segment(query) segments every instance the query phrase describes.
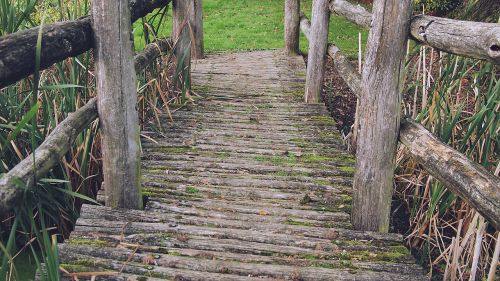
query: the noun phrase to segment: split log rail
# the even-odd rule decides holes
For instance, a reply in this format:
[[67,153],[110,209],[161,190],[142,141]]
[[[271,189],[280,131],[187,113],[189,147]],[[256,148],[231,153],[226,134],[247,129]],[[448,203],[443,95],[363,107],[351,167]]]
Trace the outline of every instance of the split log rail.
[[[400,72],[406,50],[406,42],[408,37],[419,43],[453,54],[489,61],[500,65],[500,24],[464,21],[455,20],[424,15],[411,16],[409,5],[411,1],[390,1],[384,5],[381,1],[375,1],[373,14],[359,5],[354,5],[344,0],[313,0],[312,25],[303,13],[298,21],[293,20],[299,12],[298,0],[286,0],[285,21],[285,30],[295,30],[298,26],[309,41],[308,65],[307,79],[304,100],[313,103],[320,101],[324,71],[324,60],[327,54],[333,59],[334,67],[360,101],[359,115],[360,123],[358,129],[356,169],[354,187],[352,221],[356,229],[388,232],[389,215],[395,165],[394,160],[397,139],[408,148],[409,152],[426,171],[439,180],[450,190],[457,194],[488,220],[496,229],[500,229],[500,179],[481,166],[440,141],[422,126],[409,119],[400,120]],[[365,64],[362,76],[358,73],[353,65],[335,44],[328,44],[329,13],[335,13],[362,27],[370,29]],[[289,54],[298,53],[299,49],[294,43],[297,39],[287,33],[285,45],[289,48],[294,48]]]

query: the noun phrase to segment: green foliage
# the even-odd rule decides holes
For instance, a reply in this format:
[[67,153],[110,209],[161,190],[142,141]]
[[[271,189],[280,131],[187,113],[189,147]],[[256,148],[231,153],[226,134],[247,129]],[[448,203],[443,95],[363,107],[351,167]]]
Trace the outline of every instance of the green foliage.
[[[252,1],[242,0],[227,1],[223,0],[203,0],[205,48],[207,52],[223,52],[243,50],[279,49],[284,46],[283,27],[284,8],[283,1],[269,0]],[[360,28],[341,17],[331,14],[329,38],[333,42],[351,58],[357,57],[358,32],[362,33],[363,44],[366,43],[367,31]],[[142,28],[140,20],[134,24],[134,42],[137,50],[142,49],[145,44],[144,35],[147,30],[153,30],[148,26],[160,26],[154,32],[158,37],[168,36],[172,28],[171,17],[161,16],[154,14],[146,18],[147,29]],[[310,19],[312,0],[301,0],[301,9]],[[308,42],[302,34],[300,43],[302,52],[307,52]],[[159,25],[160,19],[164,22]]]
[[447,13],[451,11],[460,5],[463,1],[464,0],[416,0],[415,3],[415,9],[419,12],[425,11],[425,13],[435,13],[439,15],[442,15]]

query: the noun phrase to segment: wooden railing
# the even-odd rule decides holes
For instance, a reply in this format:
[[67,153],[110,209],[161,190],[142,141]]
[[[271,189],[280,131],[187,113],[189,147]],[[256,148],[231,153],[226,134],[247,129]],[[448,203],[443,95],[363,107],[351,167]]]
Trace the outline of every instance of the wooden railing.
[[[0,213],[12,210],[16,204],[20,200],[25,189],[19,187],[20,182],[23,187],[32,187],[37,179],[41,178],[57,165],[70,149],[75,138],[97,118],[100,118],[100,128],[103,141],[102,145],[104,178],[106,182],[106,205],[113,207],[134,208],[142,208],[140,185],[139,125],[136,107],[137,98],[135,72],[143,69],[156,58],[168,51],[191,48],[192,30],[196,37],[192,52],[197,59],[203,56],[203,36],[201,20],[201,0],[194,1],[196,5],[184,6],[187,1],[173,0],[174,14],[174,39],[158,39],[134,57],[132,52],[131,31],[130,23],[158,8],[168,5],[171,0],[138,0],[130,1],[120,0],[120,5],[106,1],[95,3],[92,7],[92,15],[75,21],[60,22],[42,27],[41,70],[70,57],[79,55],[94,47],[98,97],[89,100],[87,104],[63,120],[34,152],[35,158],[30,155],[0,178]],[[39,27],[0,37],[0,89],[32,74],[35,68],[35,57]],[[119,27],[110,30],[109,26]],[[189,70],[189,60],[186,64]]]
[[[400,121],[400,73],[406,49],[407,37],[448,53],[490,61],[500,65],[500,24],[461,21],[422,15],[411,17],[411,0],[405,0],[382,4],[375,4],[373,15],[362,7],[343,0],[314,0],[312,12],[312,25],[303,14],[297,21],[297,16],[300,12],[299,0],[285,0],[286,48],[289,54],[298,53],[298,36],[295,31],[299,27],[309,41],[309,48],[305,95],[305,102],[318,102],[322,91],[325,57],[326,53],[333,59],[334,67],[358,98],[360,105],[357,114],[360,120],[357,130],[357,160],[354,187],[352,216],[353,224],[357,229],[387,232],[395,166],[394,161],[397,139],[406,146],[409,152],[426,171],[439,180],[450,190],[456,193],[489,221],[496,229],[500,229],[500,179],[489,172],[486,169],[440,141],[422,126],[409,119]],[[355,68],[336,46],[328,43],[329,13],[334,12],[363,27],[370,29],[363,75],[358,74]]]
[[[399,73],[405,52],[406,39],[411,35],[413,39],[448,52],[488,60],[498,65],[500,57],[500,25],[457,21],[424,16],[410,17],[410,0],[399,1],[375,7],[373,16],[364,9],[342,0],[314,0],[312,25],[300,12],[299,0],[285,0],[285,50],[289,55],[298,54],[299,28],[303,31],[310,42],[305,95],[306,102],[318,102],[322,87],[326,53],[334,59],[334,66],[360,100],[360,124],[357,159],[357,169],[354,186],[353,223],[357,229],[387,232],[394,171],[394,155],[398,138],[425,169],[479,211],[495,228],[500,229],[500,180],[480,166],[436,139],[426,129],[410,120],[400,122]],[[134,57],[135,67],[131,67],[132,52],[117,52],[116,44],[120,41],[122,51],[131,48],[130,38],[120,37],[131,32],[129,22],[169,3],[169,0],[136,0],[130,2],[130,16],[125,8],[117,9],[105,1],[93,7],[94,27],[89,17],[74,21],[53,24],[43,27],[41,65],[43,69],[68,57],[78,55],[94,47],[96,55],[98,96],[60,123],[35,152],[36,164],[29,156],[0,179],[0,212],[10,211],[24,191],[15,185],[20,181],[29,186],[49,171],[67,152],[76,136],[99,116],[104,140],[103,144],[104,170],[106,185],[106,204],[111,207],[140,208],[139,159],[137,151],[139,135],[136,119],[126,119],[135,114],[136,91],[131,86],[135,80],[135,71],[143,68],[161,53],[172,49],[173,42],[177,42],[174,52],[179,56],[181,51],[192,46],[190,54],[197,59],[203,56],[203,41],[201,1],[173,0],[174,26],[173,39],[159,40]],[[0,88],[26,77],[33,72],[38,27],[0,38]],[[329,17],[331,11],[342,15],[363,26],[371,28],[367,51],[366,65],[362,76],[357,73],[354,67],[334,44],[327,44]],[[95,24],[116,26],[121,20],[122,34],[96,28]],[[381,15],[392,10],[400,11],[392,22],[380,21]],[[438,33],[452,30],[444,37]],[[123,83],[121,76],[131,80]],[[380,38],[381,29],[386,33]],[[114,56],[118,60],[106,60]],[[190,68],[188,58],[185,67]],[[187,37],[195,39],[194,44]],[[124,155],[124,147],[128,152]]]

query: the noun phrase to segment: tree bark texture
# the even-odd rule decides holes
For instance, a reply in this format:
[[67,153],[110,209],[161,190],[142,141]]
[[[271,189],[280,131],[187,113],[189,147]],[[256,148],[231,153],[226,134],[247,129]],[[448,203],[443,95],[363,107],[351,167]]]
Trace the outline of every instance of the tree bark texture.
[[300,15],[300,0],[285,0],[285,53],[288,55],[298,55],[300,50],[299,49]]
[[[410,120],[406,120],[402,122],[399,134],[399,140],[409,148],[409,152],[423,167],[428,172],[443,183],[449,190],[460,195],[460,197],[480,212],[496,229],[500,229],[500,203],[499,191],[500,183],[498,178],[487,171],[483,167],[472,161],[460,153],[445,145],[429,132],[422,126]],[[338,48],[334,45],[330,44],[328,49],[328,53],[334,61],[334,67],[355,94],[359,97],[361,82],[361,77],[349,61],[347,61]],[[310,35],[310,24],[305,16],[301,15],[301,29],[308,39]],[[346,62],[345,66],[342,62]]]
[[125,0],[92,2],[92,20],[95,39],[96,73],[98,100],[98,107],[102,137],[103,170],[104,180],[107,186],[106,191],[107,198],[106,205],[113,208],[128,208],[135,209],[142,208],[142,200],[140,178],[140,133],[138,112],[136,108],[137,98],[136,88],[137,84],[132,48],[130,16],[130,10]]
[[305,92],[305,103],[318,103],[321,98],[325,68],[325,59],[328,41],[329,21],[330,13],[328,8],[329,0],[313,0],[312,15],[312,21],[308,59]]
[[402,121],[399,139],[409,150],[410,154],[421,164],[423,168],[442,183],[451,191],[457,194],[464,200],[474,208],[483,216],[498,230],[500,229],[500,178],[490,173],[482,166],[477,163],[470,160],[465,156],[452,148],[444,144],[421,125],[409,120]]
[[[42,70],[47,68],[53,64],[61,61],[67,58],[79,55],[90,49],[94,45],[90,17],[84,17],[78,20],[55,23],[43,26],[40,68]],[[35,68],[35,52],[39,27],[21,31],[0,38],[0,88],[7,86],[33,73]],[[132,22],[144,16],[156,9],[167,5],[171,0],[131,0],[129,4],[132,10]]]
[[[410,28],[411,37],[418,42],[446,52],[462,56],[485,60],[487,60],[496,64],[500,64],[500,24],[496,23],[489,23],[465,21],[422,15],[419,15],[412,18]],[[330,4],[331,11],[343,16],[355,23],[366,28],[370,28],[371,22],[371,13],[367,11],[362,7],[358,5],[354,5],[344,0],[333,0]]]
[[[360,93],[361,78],[359,74],[356,70],[352,63],[343,55],[339,48],[335,45],[330,43],[328,46],[327,51],[328,55],[332,58],[334,63],[334,67],[356,96],[359,97]],[[310,41],[310,35],[311,25],[309,21],[305,15],[301,15],[300,20],[300,27],[306,38]]]
[[345,0],[332,0],[329,7],[331,11],[339,15],[344,17],[350,21],[356,23],[356,24],[369,29],[371,25],[372,18],[372,14],[363,7],[359,5],[355,5]]
[[399,130],[401,97],[400,96],[400,82],[406,49],[407,39],[412,6],[410,0],[377,0],[374,4],[373,25],[369,34],[365,66],[363,70],[359,111],[360,127],[357,145],[356,171],[353,188],[353,203],[352,218],[353,226],[357,229],[383,232],[387,232],[389,228],[389,218],[395,165],[394,158],[397,145],[397,137]]
[[176,86],[178,89],[182,89],[184,83],[184,87],[190,88],[191,65],[192,45],[192,39],[190,29],[190,22],[193,17],[193,10],[194,2],[186,0],[173,0],[173,36],[175,44],[174,53],[177,59],[176,63],[181,64],[182,73],[173,78],[176,79]]
[[[203,58],[204,53],[203,46],[203,31],[202,8],[202,0],[173,0],[173,30],[172,34],[175,41],[180,41],[176,44],[179,46],[179,50],[186,48],[188,44],[193,46],[191,51],[192,57],[199,59]],[[190,42],[192,38],[195,42]],[[181,38],[181,40],[177,39]]]

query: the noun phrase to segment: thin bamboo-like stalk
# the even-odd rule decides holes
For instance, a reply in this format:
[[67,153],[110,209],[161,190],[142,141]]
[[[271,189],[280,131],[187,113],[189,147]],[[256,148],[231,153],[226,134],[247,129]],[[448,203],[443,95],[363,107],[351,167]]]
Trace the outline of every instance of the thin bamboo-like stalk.
[[494,281],[495,278],[497,265],[499,261],[500,249],[500,230],[497,235],[497,237],[493,257],[488,275],[488,281]]

